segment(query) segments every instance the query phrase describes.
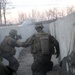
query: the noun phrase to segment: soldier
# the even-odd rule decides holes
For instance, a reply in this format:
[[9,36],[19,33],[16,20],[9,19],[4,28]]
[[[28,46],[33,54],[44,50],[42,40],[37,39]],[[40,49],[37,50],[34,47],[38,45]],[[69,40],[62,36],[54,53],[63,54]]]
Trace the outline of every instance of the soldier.
[[12,75],[12,71],[5,66],[2,62],[3,58],[2,60],[1,51],[0,54],[0,75]]
[[22,43],[22,47],[27,47],[31,46],[31,52],[34,58],[34,61],[31,67],[33,75],[46,75],[47,72],[51,70],[52,70],[53,65],[53,61],[52,63],[51,58],[52,54],[55,54],[55,49],[56,51],[57,56],[56,57],[60,56],[59,55],[59,44],[57,40],[51,35],[49,35],[49,34],[44,32],[43,30],[43,26],[42,23],[37,23],[35,27],[35,28],[37,32],[37,33],[34,34],[30,37],[24,42]]
[[3,41],[2,41],[0,46],[1,52],[1,56],[7,60],[8,62],[9,60],[9,66],[7,68],[14,72],[16,72],[19,66],[19,64],[17,60],[14,56],[16,52],[15,46],[16,47],[20,47],[20,45],[21,44],[17,43],[18,37],[17,38],[18,34],[17,36],[17,31],[13,29],[9,32],[9,35],[7,37],[6,35]]

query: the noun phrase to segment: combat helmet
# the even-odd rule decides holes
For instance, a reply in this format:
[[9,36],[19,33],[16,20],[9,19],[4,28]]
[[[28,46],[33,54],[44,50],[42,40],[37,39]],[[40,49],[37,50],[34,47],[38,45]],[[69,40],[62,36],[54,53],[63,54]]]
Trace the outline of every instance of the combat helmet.
[[9,35],[16,36],[17,35],[17,31],[13,29],[11,31],[10,29]]
[[42,30],[44,28],[42,24],[43,23],[36,23],[35,25],[35,29],[41,28]]

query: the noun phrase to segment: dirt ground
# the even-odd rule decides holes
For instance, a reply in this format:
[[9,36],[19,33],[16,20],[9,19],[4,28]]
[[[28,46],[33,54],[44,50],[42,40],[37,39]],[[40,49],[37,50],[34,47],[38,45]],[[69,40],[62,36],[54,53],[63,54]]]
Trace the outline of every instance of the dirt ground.
[[[22,50],[18,59],[18,60],[20,64],[19,68],[17,72],[17,75],[32,75],[31,66],[31,65],[33,62],[33,58],[30,52],[30,48],[27,48]],[[59,71],[58,66],[55,66],[52,71],[48,72],[47,75],[59,75]]]

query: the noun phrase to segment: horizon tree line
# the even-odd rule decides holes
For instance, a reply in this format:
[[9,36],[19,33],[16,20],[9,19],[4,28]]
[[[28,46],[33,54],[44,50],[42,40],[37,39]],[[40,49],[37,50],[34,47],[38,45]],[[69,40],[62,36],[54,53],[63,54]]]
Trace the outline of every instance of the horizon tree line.
[[[61,10],[57,9],[59,8],[55,8],[51,9],[51,8],[47,10],[42,11],[44,12],[39,12],[39,11],[34,9],[28,14],[27,14],[24,12],[19,12],[21,13],[17,12],[18,16],[16,20],[14,21],[17,23],[21,23],[27,19],[35,19],[36,21],[40,21],[49,20],[61,18],[70,14],[74,12],[75,12],[75,7],[73,6],[69,6],[71,7],[66,7],[64,11],[63,9]],[[13,6],[11,4],[10,0],[0,0],[0,25],[2,25],[2,23],[6,25],[8,23],[13,23],[12,19],[8,20],[7,19],[6,14],[7,16],[7,11],[5,10],[9,10],[13,8]],[[4,23],[3,21],[4,18]],[[10,9],[10,7],[11,7],[11,8]]]

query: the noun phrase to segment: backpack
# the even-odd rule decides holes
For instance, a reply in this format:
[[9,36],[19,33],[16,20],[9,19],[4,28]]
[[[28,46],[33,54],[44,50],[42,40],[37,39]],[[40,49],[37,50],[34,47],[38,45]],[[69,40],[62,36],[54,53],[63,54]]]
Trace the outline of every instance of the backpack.
[[49,35],[45,33],[39,33],[35,34],[34,47],[36,51],[41,51],[43,55],[44,54],[49,54],[50,53],[49,48]]

